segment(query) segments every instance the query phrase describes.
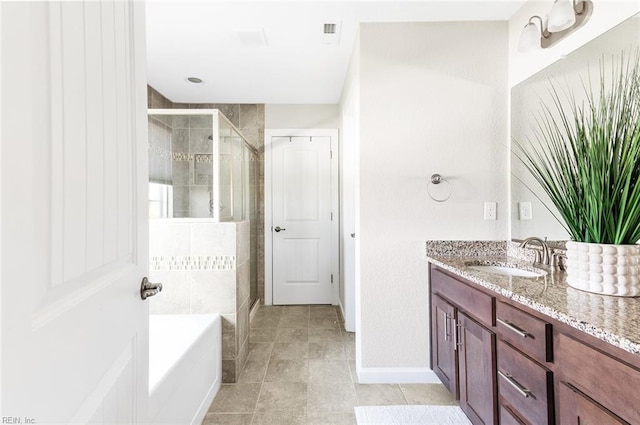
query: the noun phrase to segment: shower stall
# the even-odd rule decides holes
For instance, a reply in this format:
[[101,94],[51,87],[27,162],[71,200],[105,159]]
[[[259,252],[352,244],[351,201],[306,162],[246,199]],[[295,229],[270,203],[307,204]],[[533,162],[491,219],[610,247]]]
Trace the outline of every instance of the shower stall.
[[[176,318],[186,315],[219,314],[221,318],[222,338],[221,358],[222,382],[235,382],[248,354],[249,337],[249,311],[258,298],[257,283],[257,243],[258,227],[257,188],[258,158],[257,151],[223,114],[214,109],[149,109],[149,188],[150,280],[164,283],[164,290],[150,300],[151,315],[171,315]],[[164,318],[150,323],[167,323]]]

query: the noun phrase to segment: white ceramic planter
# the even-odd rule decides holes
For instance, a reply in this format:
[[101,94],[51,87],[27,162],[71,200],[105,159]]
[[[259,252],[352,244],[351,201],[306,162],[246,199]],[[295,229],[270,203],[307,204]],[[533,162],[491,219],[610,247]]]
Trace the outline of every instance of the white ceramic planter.
[[635,297],[640,296],[640,245],[614,245],[577,242],[570,241],[566,243],[567,251],[567,284],[575,288],[590,292],[609,295],[629,297]]

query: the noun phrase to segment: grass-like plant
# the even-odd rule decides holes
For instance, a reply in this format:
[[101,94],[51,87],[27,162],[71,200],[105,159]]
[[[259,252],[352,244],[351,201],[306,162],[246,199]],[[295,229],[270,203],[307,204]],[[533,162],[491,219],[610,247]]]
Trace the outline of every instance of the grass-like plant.
[[552,104],[542,106],[542,112],[537,116],[534,136],[527,145],[515,142],[515,154],[546,192],[562,218],[555,215],[549,205],[544,205],[566,229],[574,241],[608,244],[635,244],[640,240],[640,55],[638,51],[629,58],[623,53],[614,59],[612,67],[607,67],[600,61],[600,84],[594,88],[583,82],[584,100],[578,101],[574,93],[567,92],[561,96],[555,84],[551,83]]

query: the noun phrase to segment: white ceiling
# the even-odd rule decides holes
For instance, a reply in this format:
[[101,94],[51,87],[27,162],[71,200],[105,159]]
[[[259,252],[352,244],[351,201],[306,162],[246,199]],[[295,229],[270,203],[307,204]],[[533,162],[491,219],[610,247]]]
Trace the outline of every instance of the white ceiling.
[[[241,1],[177,1],[151,0],[146,2],[148,77],[149,84],[174,102],[199,103],[335,104],[339,101],[359,22],[400,22],[494,20],[508,20],[526,0],[486,1],[482,0],[364,1]],[[267,46],[249,46],[241,42],[238,30],[264,30]],[[341,28],[339,44],[324,44],[323,23],[338,23]],[[202,78],[205,84],[195,85],[184,80],[191,76]]]

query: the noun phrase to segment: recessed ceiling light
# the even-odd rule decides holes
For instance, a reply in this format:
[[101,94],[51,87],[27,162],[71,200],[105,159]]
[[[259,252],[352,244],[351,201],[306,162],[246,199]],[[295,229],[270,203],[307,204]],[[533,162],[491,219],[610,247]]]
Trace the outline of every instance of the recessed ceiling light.
[[195,77],[191,76],[193,77],[186,77],[186,81],[187,81],[194,84],[203,84],[204,82],[201,78]]

